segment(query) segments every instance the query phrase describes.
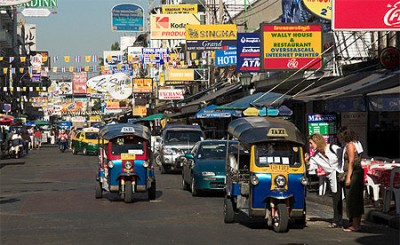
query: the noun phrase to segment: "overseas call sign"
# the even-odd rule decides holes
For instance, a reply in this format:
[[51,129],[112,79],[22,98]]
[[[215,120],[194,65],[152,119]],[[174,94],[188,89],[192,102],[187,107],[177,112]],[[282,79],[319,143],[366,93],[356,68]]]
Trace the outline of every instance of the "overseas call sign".
[[322,52],[322,25],[313,25],[273,24],[262,24],[261,29],[262,30],[261,51],[262,57],[261,61],[263,70],[296,70],[301,68],[306,69],[317,69],[321,68]]

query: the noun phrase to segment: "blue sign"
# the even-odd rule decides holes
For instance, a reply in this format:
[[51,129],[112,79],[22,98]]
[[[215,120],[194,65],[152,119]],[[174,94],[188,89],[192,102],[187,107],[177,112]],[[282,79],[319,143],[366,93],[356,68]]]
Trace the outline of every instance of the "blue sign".
[[237,42],[236,40],[187,40],[186,42],[187,50],[190,51],[196,51],[215,50],[221,50],[225,49],[229,46],[235,46],[236,48]]
[[237,63],[237,50],[235,49],[230,49],[226,50],[217,50],[215,53],[215,65],[218,66],[225,66],[236,65]]
[[256,72],[260,72],[260,35],[257,33],[238,33],[237,38],[238,36],[237,47],[238,51],[237,56],[237,69],[242,72],[245,71]]
[[151,63],[158,63],[162,64],[169,59],[168,50],[167,48],[143,48],[142,51],[142,63],[146,64]]
[[121,4],[115,5],[112,9],[112,31],[135,32],[144,32],[144,9],[138,5],[132,4]]

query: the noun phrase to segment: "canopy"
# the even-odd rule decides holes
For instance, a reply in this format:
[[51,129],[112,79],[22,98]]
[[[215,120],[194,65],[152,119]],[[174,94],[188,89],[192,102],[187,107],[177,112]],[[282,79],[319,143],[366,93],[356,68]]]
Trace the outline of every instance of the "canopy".
[[240,99],[227,104],[222,105],[216,108],[216,110],[244,110],[251,106],[257,106],[255,107],[261,106],[259,107],[265,106],[269,107],[271,103],[275,101],[276,99],[276,104],[279,104],[284,100],[290,97],[291,96],[281,94],[279,93],[270,92],[262,93],[264,92],[260,92],[242,98]]
[[[236,138],[248,148],[249,145],[263,142],[274,141],[283,141],[296,143],[304,146],[305,142],[304,137],[294,124],[286,120],[276,118],[266,117],[244,117],[237,119],[233,120],[228,126],[228,133]],[[280,134],[271,134],[271,130],[273,131],[280,132]]]
[[50,125],[50,122],[49,121],[45,121],[37,120],[33,122],[35,123],[34,124],[38,126],[43,125]]
[[218,105],[212,104],[202,109],[196,113],[196,118],[201,119],[210,118],[230,118],[233,116],[237,117],[241,117],[241,111],[229,110],[216,110],[214,109],[218,107]]

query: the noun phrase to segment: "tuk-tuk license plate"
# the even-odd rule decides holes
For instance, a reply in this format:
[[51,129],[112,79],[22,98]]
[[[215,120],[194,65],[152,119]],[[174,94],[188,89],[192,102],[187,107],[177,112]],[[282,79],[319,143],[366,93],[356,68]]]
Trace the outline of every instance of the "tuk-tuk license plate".
[[271,170],[274,171],[280,172],[284,172],[288,171],[289,167],[288,165],[282,165],[276,164],[272,164],[271,166]]

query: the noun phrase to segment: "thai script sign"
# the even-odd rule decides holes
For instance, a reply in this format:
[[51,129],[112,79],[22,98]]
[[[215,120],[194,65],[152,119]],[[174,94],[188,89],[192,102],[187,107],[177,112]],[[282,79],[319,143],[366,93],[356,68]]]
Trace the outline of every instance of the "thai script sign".
[[185,26],[189,24],[193,24],[195,25],[200,23],[200,19],[199,15],[195,14],[153,14],[151,17],[151,39],[185,39]]
[[159,63],[162,61],[160,60],[166,61],[168,58],[168,49],[166,48],[142,48],[142,61],[144,64],[151,63]]
[[237,38],[237,28],[235,24],[221,24],[219,25],[186,25],[186,40],[236,40]]
[[332,16],[332,5],[331,0],[323,0],[325,1],[317,0],[303,0],[303,4],[305,5],[308,10],[317,16],[324,19],[331,20]]
[[359,30],[382,31],[387,30],[400,31],[400,0],[382,0],[370,1],[348,0],[334,0],[332,6],[333,6],[332,29],[337,30],[347,30],[352,31]]
[[112,9],[112,31],[135,32],[140,32],[144,31],[144,9],[138,5],[132,4],[121,4],[115,5]]
[[162,8],[162,13],[165,14],[197,14],[198,12],[198,5],[196,4],[183,4],[181,5],[163,5]]
[[153,79],[151,78],[133,78],[132,83],[133,81],[133,92],[136,93],[152,93]]
[[238,48],[237,55],[237,69],[242,72],[243,71],[247,71],[256,72],[260,71],[260,35],[257,33],[238,33],[237,50]]
[[301,68],[306,69],[319,69],[321,66],[322,42],[322,26],[318,24],[307,25],[287,24],[261,24],[261,29],[262,33],[261,38],[261,51],[262,55],[261,62],[261,69],[268,70],[296,70]]

